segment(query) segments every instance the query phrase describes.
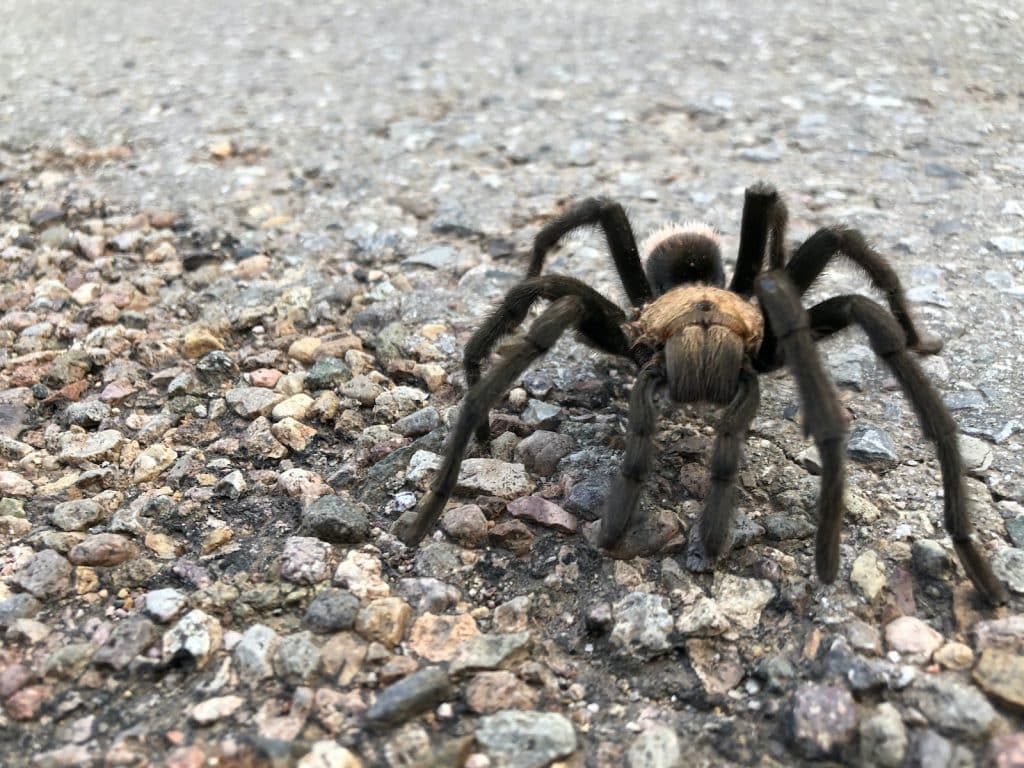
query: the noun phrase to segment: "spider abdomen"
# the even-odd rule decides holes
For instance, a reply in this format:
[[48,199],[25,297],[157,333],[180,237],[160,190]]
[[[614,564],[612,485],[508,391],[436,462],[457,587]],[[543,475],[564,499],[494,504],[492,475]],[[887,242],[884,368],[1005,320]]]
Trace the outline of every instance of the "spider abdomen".
[[638,320],[641,341],[664,350],[668,386],[671,397],[678,402],[699,402],[728,403],[735,394],[744,359],[759,349],[763,336],[763,318],[758,308],[737,294],[727,290],[705,285],[686,285],[673,289],[645,307]]

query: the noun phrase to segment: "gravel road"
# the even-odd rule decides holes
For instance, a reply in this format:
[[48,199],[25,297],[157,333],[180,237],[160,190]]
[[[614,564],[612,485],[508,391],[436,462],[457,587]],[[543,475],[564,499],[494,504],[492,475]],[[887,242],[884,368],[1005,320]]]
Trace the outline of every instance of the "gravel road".
[[[13,766],[706,766],[733,765],[1024,766],[1024,155],[1024,10],[1007,3],[638,3],[628,14],[609,3],[419,3],[0,0],[0,662],[0,762]],[[978,602],[943,529],[939,463],[897,385],[857,332],[821,347],[851,421],[846,522],[839,579],[824,586],[814,577],[816,458],[802,432],[799,394],[787,374],[768,377],[740,471],[736,545],[711,574],[688,570],[684,547],[706,493],[714,411],[667,408],[657,433],[658,462],[641,504],[665,548],[617,560],[588,543],[623,448],[631,370],[566,338],[521,380],[493,414],[491,444],[471,447],[472,466],[435,535],[411,551],[387,531],[425,490],[464,390],[460,350],[490,305],[521,277],[533,234],[571,200],[602,193],[623,202],[639,235],[670,221],[704,220],[719,230],[731,268],[745,187],[764,179],[784,192],[794,240],[834,222],[859,227],[897,268],[919,323],[946,342],[942,354],[921,360],[959,425],[977,541],[1011,592],[1010,604],[994,610]],[[547,269],[574,275],[621,301],[619,280],[597,234],[571,237]],[[856,270],[840,264],[813,287],[810,300],[866,287]]]

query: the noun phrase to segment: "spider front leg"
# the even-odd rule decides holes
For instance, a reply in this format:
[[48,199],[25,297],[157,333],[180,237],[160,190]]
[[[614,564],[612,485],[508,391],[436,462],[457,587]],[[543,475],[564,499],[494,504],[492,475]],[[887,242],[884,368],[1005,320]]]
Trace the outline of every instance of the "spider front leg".
[[544,227],[537,235],[534,242],[532,259],[527,272],[527,277],[538,277],[541,273],[546,255],[568,233],[579,228],[599,225],[604,233],[621,281],[631,303],[636,307],[641,307],[653,297],[642,266],[634,234],[624,210],[619,203],[604,197],[594,197],[583,200]]
[[816,337],[822,338],[853,324],[859,325],[866,333],[875,353],[882,358],[901,386],[916,413],[925,436],[935,444],[943,479],[944,505],[944,524],[966,573],[976,588],[991,605],[1004,604],[1008,598],[1006,590],[994,574],[989,563],[976,547],[970,536],[972,528],[964,491],[962,462],[957,439],[957,427],[941,399],[915,360],[908,352],[904,333],[893,317],[874,301],[860,295],[844,295],[821,302],[809,310],[811,328]]
[[753,292],[754,280],[762,270],[765,251],[770,241],[770,264],[772,269],[782,268],[785,260],[785,235],[788,218],[788,209],[774,186],[762,182],[746,188],[741,224],[737,262],[729,290],[748,297]]
[[525,336],[516,342],[467,394],[460,409],[449,443],[448,452],[428,491],[415,508],[404,513],[393,525],[393,533],[410,547],[417,544],[435,524],[448,500],[455,489],[465,450],[474,431],[487,418],[490,409],[526,369],[555,343],[565,330],[579,327],[591,318],[592,308],[578,295],[562,297],[550,305],[534,322]]
[[907,347],[923,354],[934,354],[942,350],[942,341],[937,337],[920,332],[913,321],[903,288],[897,274],[885,259],[869,245],[863,235],[857,230],[840,226],[822,228],[801,244],[786,268],[786,272],[801,297],[836,256],[843,254],[866,272],[873,285],[884,294],[891,311],[905,336]]
[[656,358],[643,368],[637,376],[630,398],[627,442],[622,466],[605,503],[598,538],[599,547],[609,548],[615,545],[623,536],[637,506],[643,485],[652,468],[656,422],[656,405],[654,399],[657,389],[665,383],[666,375],[662,360]]
[[816,571],[822,582],[833,582],[838,573],[841,525],[844,508],[844,451],[846,440],[846,424],[836,392],[824,369],[810,329],[808,315],[800,303],[797,291],[785,273],[778,269],[760,276],[755,282],[755,291],[791,373],[796,379],[805,411],[804,428],[814,439],[819,451],[821,467],[821,486],[818,503],[818,527],[816,541]]
[[[711,484],[700,521],[699,541],[707,558],[713,560],[719,556],[725,548],[730,533],[735,505],[735,482],[744,443],[751,423],[756,415],[760,400],[757,374],[747,367],[741,373],[738,390],[732,401],[727,405],[717,426],[717,434],[711,461]],[[698,540],[695,536],[691,542],[690,555],[701,559],[691,546]]]
[[[579,332],[588,344],[610,354],[625,356],[629,354],[629,344],[621,328],[626,316],[621,308],[578,279],[554,275],[526,279],[513,287],[473,335],[465,347],[463,362],[468,387],[472,389],[481,378],[482,364],[500,340],[515,330],[523,321],[534,303],[542,298],[552,302],[567,296],[575,296],[584,302],[587,312],[579,327]],[[483,442],[489,438],[489,423],[486,414],[476,430],[477,439]]]

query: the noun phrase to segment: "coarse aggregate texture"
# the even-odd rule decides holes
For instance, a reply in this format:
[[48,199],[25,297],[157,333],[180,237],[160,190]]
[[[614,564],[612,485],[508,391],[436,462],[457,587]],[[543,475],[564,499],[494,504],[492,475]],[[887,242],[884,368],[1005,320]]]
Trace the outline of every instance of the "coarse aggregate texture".
[[[1024,765],[1024,450],[1024,191],[1024,13],[1010,2],[880,2],[586,3],[256,2],[0,0],[0,528],[0,746],[3,765],[672,766],[855,764]],[[920,323],[946,342],[941,355],[921,361],[961,427],[976,538],[1011,591],[1010,605],[994,611],[977,602],[943,530],[939,467],[898,387],[857,332],[822,346],[854,433],[840,578],[826,587],[812,575],[817,456],[802,434],[799,395],[787,374],[768,378],[740,472],[735,546],[712,573],[688,571],[684,545],[706,493],[714,411],[665,407],[641,508],[667,544],[624,560],[592,548],[593,526],[622,453],[631,370],[566,338],[520,380],[492,414],[492,443],[470,447],[471,464],[437,532],[411,551],[387,532],[428,485],[464,389],[460,350],[487,310],[522,274],[533,233],[572,200],[603,193],[625,204],[639,237],[668,221],[702,219],[718,229],[731,267],[745,187],[764,178],[786,195],[794,240],[834,222],[859,227],[896,266]],[[599,235],[579,234],[551,256],[547,271],[575,275],[618,300],[623,294]],[[838,264],[813,288],[808,300],[865,288],[864,278]]]

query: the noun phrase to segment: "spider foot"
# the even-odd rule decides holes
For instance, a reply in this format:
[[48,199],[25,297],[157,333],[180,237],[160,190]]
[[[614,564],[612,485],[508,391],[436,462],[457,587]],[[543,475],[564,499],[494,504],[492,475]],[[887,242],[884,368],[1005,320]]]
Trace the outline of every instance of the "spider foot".
[[685,557],[685,567],[690,571],[699,573],[712,572],[720,555],[726,553],[732,548],[733,538],[731,533],[727,539],[719,544],[720,550],[712,554],[705,542],[705,536],[701,522],[698,522],[691,530],[688,538]]
[[412,547],[419,543],[437,520],[446,501],[446,498],[431,491],[424,496],[418,505],[402,514],[392,525],[391,532],[408,546]]

